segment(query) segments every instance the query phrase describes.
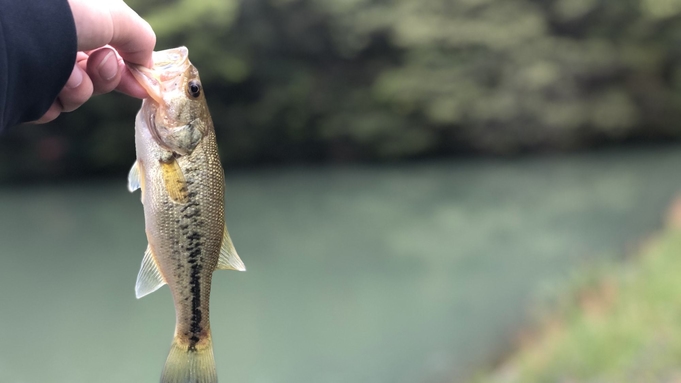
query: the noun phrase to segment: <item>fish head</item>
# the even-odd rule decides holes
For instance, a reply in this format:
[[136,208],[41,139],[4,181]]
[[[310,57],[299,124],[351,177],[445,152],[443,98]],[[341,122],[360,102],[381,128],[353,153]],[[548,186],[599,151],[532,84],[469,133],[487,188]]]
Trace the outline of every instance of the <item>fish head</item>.
[[141,112],[147,123],[152,135],[159,145],[179,155],[190,154],[204,136],[209,133],[210,125],[210,118],[198,70],[190,63],[188,56],[188,50],[185,46],[152,53],[154,64],[152,68],[136,65],[129,65],[131,72],[140,85],[146,89],[149,95],[144,101]]

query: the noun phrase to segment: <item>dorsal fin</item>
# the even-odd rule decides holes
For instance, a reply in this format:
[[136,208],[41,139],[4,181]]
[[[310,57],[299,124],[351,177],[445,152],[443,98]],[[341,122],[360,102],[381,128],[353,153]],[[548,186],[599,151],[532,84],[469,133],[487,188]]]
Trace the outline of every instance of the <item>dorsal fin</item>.
[[243,262],[239,257],[234,247],[226,227],[225,225],[224,229],[222,242],[220,252],[218,263],[216,269],[233,270],[242,271],[246,271],[246,268]]
[[139,299],[157,290],[161,287],[166,284],[166,283],[157,265],[150,245],[148,245],[143,258],[141,266],[139,271],[135,288],[136,298]]

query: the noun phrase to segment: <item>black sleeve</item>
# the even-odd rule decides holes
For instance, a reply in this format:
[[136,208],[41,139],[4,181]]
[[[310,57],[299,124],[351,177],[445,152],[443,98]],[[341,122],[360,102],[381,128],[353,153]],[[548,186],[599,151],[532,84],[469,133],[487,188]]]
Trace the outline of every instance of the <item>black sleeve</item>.
[[70,7],[67,0],[0,0],[0,130],[19,123],[35,120],[42,116],[56,98],[71,74],[75,62],[77,50],[77,39],[75,25]]

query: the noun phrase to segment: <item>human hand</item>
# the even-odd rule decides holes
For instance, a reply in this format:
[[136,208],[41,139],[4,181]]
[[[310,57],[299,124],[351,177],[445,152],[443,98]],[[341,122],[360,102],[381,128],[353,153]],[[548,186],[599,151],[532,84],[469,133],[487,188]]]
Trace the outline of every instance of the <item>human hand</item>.
[[90,0],[68,0],[72,11],[77,31],[78,51],[73,71],[66,84],[50,108],[36,123],[44,123],[54,120],[63,112],[69,112],[78,108],[92,96],[117,90],[133,97],[144,98],[148,96],[146,90],[139,85],[127,68],[124,61],[149,67],[153,66],[152,55],[156,40],[155,34],[149,24],[138,15],[121,0],[94,1]]

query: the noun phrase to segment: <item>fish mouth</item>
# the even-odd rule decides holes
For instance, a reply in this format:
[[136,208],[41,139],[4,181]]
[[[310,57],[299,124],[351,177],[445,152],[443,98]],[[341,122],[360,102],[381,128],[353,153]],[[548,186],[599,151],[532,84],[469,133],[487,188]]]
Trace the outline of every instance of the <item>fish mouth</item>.
[[165,92],[171,91],[181,85],[178,80],[191,64],[188,59],[188,49],[183,46],[175,48],[153,52],[152,57],[154,63],[153,68],[149,68],[139,65],[132,65],[128,64],[129,69],[137,81],[148,93],[150,97],[160,105],[166,105],[163,96]]

